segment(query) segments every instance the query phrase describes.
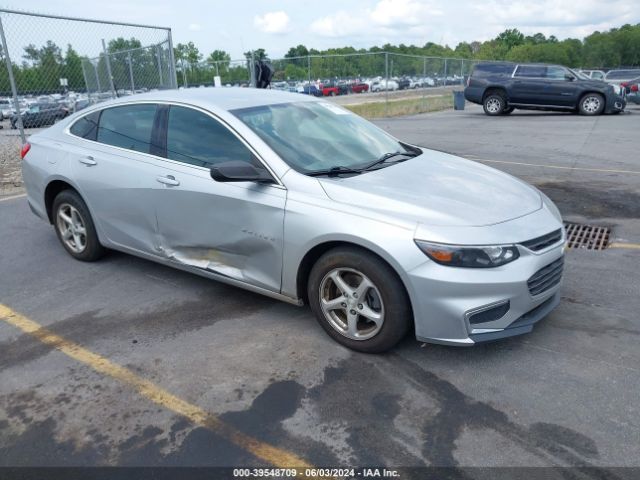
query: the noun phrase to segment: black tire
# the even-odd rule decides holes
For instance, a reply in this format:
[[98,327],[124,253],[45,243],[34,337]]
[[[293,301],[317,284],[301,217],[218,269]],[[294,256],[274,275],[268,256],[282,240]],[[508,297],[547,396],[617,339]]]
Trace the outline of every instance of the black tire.
[[[91,262],[98,260],[106,253],[106,249],[100,244],[93,221],[87,206],[78,193],[72,190],[64,190],[55,197],[52,207],[52,217],[55,231],[62,245],[71,256],[80,261]],[[75,251],[65,242],[61,228],[61,223],[58,218],[59,211],[66,206],[74,207],[81,219],[85,229],[85,248],[81,251]]]
[[589,116],[598,115],[602,114],[605,108],[605,100],[602,94],[595,93],[586,93],[580,100],[578,106],[579,111],[581,115],[585,115]]
[[512,113],[515,109],[515,107],[506,107],[503,111],[502,113],[506,115],[508,115]]
[[[309,276],[307,293],[311,308],[321,326],[334,340],[350,349],[367,353],[379,353],[389,350],[405,337],[412,323],[412,312],[409,299],[403,284],[393,269],[387,264],[371,253],[356,247],[338,247],[325,253],[314,265]],[[320,290],[324,280],[334,269],[345,269],[357,271],[370,279],[379,294],[384,310],[383,322],[378,331],[370,338],[362,340],[350,338],[333,327],[325,315],[321,306]],[[363,316],[358,316],[360,322],[367,319]],[[369,302],[369,292],[365,302]],[[357,303],[363,300],[351,300]],[[363,308],[359,304],[357,308]],[[354,312],[356,307],[352,307]]]
[[507,105],[506,99],[502,93],[496,92],[492,92],[485,96],[483,103],[483,108],[486,115],[493,116],[497,116],[502,114],[505,109]]

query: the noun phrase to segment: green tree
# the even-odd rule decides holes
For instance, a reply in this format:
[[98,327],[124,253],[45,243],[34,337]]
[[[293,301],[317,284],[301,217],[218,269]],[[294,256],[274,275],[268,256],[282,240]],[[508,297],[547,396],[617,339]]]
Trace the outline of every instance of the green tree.
[[521,45],[525,43],[525,38],[523,34],[519,30],[515,29],[508,29],[498,35],[495,40],[503,45],[509,50],[514,47]]

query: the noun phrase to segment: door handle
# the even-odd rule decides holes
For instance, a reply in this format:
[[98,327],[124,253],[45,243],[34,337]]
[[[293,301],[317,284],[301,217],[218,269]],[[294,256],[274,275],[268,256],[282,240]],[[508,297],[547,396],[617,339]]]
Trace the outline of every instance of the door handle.
[[79,159],[79,162],[84,164],[88,166],[93,166],[97,165],[97,163],[92,156],[88,156]]
[[171,175],[166,175],[168,176],[160,176],[156,177],[156,180],[160,183],[170,186],[179,186],[180,182],[179,181],[175,179],[175,177]]

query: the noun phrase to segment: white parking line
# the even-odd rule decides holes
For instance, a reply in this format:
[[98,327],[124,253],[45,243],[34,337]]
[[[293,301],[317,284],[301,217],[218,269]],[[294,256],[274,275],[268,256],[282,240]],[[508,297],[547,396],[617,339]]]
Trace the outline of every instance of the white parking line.
[[19,195],[15,195],[7,197],[0,198],[0,202],[2,202],[25,197],[28,195],[24,194],[17,194]]
[[483,163],[493,163],[517,165],[523,166],[540,167],[556,169],[560,169],[578,171],[585,171],[605,173],[639,174],[640,174],[640,171],[624,170],[591,168],[573,167],[544,164],[533,164],[527,163],[506,161],[482,159],[467,155],[466,157],[471,160],[477,161]]

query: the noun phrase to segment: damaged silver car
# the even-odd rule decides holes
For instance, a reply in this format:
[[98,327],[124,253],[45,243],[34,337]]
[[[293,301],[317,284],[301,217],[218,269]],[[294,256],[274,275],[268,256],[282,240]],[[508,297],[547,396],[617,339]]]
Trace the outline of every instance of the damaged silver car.
[[392,347],[411,330],[418,340],[451,345],[468,345],[525,333],[558,305],[563,266],[564,234],[560,212],[546,196],[533,187],[506,174],[480,164],[399,141],[362,118],[334,104],[312,97],[274,91],[229,88],[155,92],[111,101],[88,108],[31,137],[22,150],[24,179],[32,212],[52,224],[63,247],[77,260],[95,261],[111,248],[299,305],[308,303],[323,329],[340,344],[363,352],[381,352]]

